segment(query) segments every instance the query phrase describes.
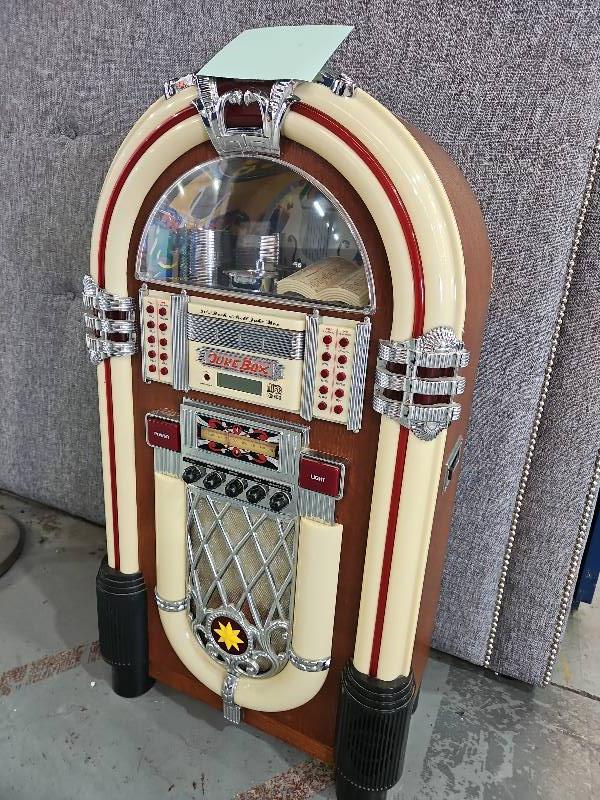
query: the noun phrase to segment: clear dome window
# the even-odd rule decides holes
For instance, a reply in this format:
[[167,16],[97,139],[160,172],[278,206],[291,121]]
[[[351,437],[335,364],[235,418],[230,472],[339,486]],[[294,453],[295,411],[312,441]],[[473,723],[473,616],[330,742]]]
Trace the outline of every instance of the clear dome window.
[[141,280],[221,293],[240,293],[252,296],[265,296],[282,302],[370,310],[374,307],[373,285],[368,257],[357,230],[339,202],[307,175],[284,163],[267,158],[227,157],[196,166],[171,186],[156,205],[144,229],[137,256],[136,277]]

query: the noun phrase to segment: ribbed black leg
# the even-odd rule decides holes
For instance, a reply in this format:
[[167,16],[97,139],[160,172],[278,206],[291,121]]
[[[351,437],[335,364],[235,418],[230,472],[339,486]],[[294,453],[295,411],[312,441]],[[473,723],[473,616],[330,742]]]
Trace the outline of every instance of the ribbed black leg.
[[112,681],[113,689],[118,695],[129,698],[141,695],[150,689],[154,682],[148,673],[147,594],[142,573],[125,574],[111,568],[106,558],[102,561],[96,580],[100,651],[103,657],[112,667]]
[[407,677],[400,677],[392,681],[384,681],[361,674],[350,661],[342,673],[341,693],[338,714],[335,749],[336,771],[336,788],[338,800],[385,800],[387,791],[397,783],[402,773],[406,743],[416,689],[412,673]]

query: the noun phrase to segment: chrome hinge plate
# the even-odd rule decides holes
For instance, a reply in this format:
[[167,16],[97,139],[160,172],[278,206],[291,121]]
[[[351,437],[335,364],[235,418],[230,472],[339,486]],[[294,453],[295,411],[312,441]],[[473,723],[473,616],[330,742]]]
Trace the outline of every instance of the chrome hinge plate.
[[327,71],[322,71],[315,82],[322,84],[330,89],[333,94],[342,97],[353,97],[358,85],[345,73],[339,73],[335,75]]
[[[115,296],[101,288],[89,274],[83,278],[83,289],[82,296],[84,307],[85,339],[90,361],[94,364],[115,356],[131,356],[138,351],[138,342],[136,316],[136,301],[132,298]],[[114,318],[113,314],[118,314],[120,318]]]
[[[451,328],[440,326],[429,331],[420,337],[399,342],[386,340],[379,341],[378,361],[376,372],[373,406],[376,411],[395,420],[414,433],[416,437],[428,441],[435,438],[453,422],[460,418],[461,405],[453,401],[453,396],[464,393],[465,379],[457,374],[457,370],[469,364],[469,353]],[[418,375],[419,368],[442,370],[452,370],[452,374],[435,377]],[[415,403],[415,395],[434,397],[439,397],[442,402],[430,404]],[[389,365],[399,365],[404,368],[402,374],[391,369]],[[389,392],[397,393],[400,397],[390,396]]]

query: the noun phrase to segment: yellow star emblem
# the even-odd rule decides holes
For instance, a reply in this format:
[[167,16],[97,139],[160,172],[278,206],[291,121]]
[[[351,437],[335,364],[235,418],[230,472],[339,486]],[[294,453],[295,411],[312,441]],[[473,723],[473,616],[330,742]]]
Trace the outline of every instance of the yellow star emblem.
[[219,627],[214,629],[215,635],[219,637],[217,642],[224,644],[228,651],[233,647],[235,650],[239,651],[239,645],[244,643],[243,639],[239,638],[240,630],[234,629],[229,621],[226,625],[219,621]]

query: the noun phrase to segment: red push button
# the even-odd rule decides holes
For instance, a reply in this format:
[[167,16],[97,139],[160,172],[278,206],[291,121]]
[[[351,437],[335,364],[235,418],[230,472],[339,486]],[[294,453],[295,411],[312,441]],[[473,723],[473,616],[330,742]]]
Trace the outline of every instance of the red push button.
[[343,410],[343,406],[341,405],[338,405],[334,406],[333,410],[335,414],[342,414]]
[[149,372],[156,372],[156,365],[152,364],[148,367]]
[[180,452],[180,428],[178,420],[170,420],[158,417],[148,416],[146,419],[146,431],[148,444],[154,447],[161,447],[170,450]]
[[168,368],[166,367],[162,367],[160,370],[160,374],[164,376],[166,376],[168,373]]
[[343,389],[341,388],[339,388],[335,390],[335,395],[337,398],[341,398],[343,397],[345,393]]
[[156,356],[156,351],[154,350],[149,350],[148,353],[148,357],[154,359]]
[[346,355],[343,354],[338,357],[338,362],[343,365],[346,364],[348,359]]
[[149,344],[154,344],[155,342],[155,337],[151,335],[147,337],[147,340]]
[[160,343],[161,346],[164,347],[167,345],[167,339],[165,338],[161,338],[159,343]]
[[[159,324],[159,330],[163,332],[167,330],[167,324],[163,322]],[[154,323],[152,323],[152,328],[154,325]],[[149,325],[150,327],[150,324]]]
[[320,394],[324,394],[323,395],[328,393],[328,387],[323,385],[319,387],[319,390]]
[[168,358],[168,354],[163,352],[163,353],[160,354],[160,358],[162,361],[166,361]]
[[327,352],[324,352],[321,357],[323,361],[327,361],[331,360],[332,356],[331,353]]
[[150,305],[149,304],[146,308],[147,313],[152,314],[154,313],[154,306]]
[[163,306],[159,308],[159,315],[164,316],[168,315],[167,314],[167,308]]
[[322,411],[325,411],[327,408],[327,403],[323,401],[322,401],[318,403],[318,409]]
[[342,337],[339,341],[339,346],[344,348],[348,346],[349,344],[349,339],[345,337]]
[[322,378],[326,378],[329,377],[329,370],[327,369],[322,369],[320,373],[320,374]]
[[309,456],[304,456],[300,458],[299,477],[299,487],[330,496],[337,497],[340,491],[341,471],[341,465],[318,460]]
[[323,337],[323,341],[325,345],[328,345],[332,343],[332,338],[330,335],[326,335]]
[[346,376],[347,377],[345,372],[338,372],[336,376],[336,380],[342,382],[346,380]]

